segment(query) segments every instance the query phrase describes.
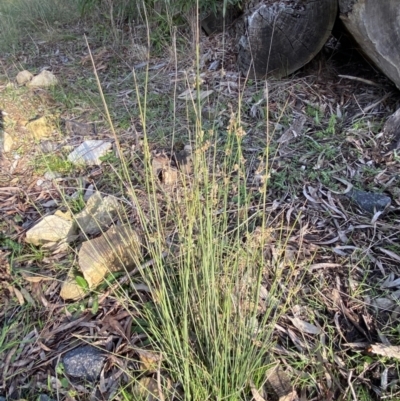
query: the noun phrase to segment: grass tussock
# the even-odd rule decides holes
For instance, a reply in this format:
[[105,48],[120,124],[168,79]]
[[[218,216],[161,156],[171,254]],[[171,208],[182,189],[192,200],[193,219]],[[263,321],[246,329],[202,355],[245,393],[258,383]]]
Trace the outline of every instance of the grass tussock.
[[[261,386],[266,371],[274,362],[267,357],[274,344],[272,328],[277,320],[286,310],[286,301],[278,307],[272,300],[280,298],[277,292],[281,275],[277,266],[272,266],[266,258],[265,249],[271,233],[267,226],[267,216],[261,212],[265,206],[267,179],[255,190],[248,190],[247,180],[248,174],[243,154],[242,141],[245,134],[237,114],[232,112],[230,120],[223,133],[225,143],[222,147],[212,129],[204,133],[201,117],[201,105],[192,99],[186,103],[187,113],[196,116],[188,140],[188,159],[192,167],[190,175],[178,170],[177,181],[169,186],[151,165],[155,154],[149,151],[150,142],[145,130],[142,146],[143,180],[140,186],[145,188],[149,213],[139,208],[137,212],[152,266],[141,271],[142,279],[151,290],[151,300],[147,302],[131,302],[125,298],[120,299],[133,313],[134,323],[144,332],[151,349],[157,352],[162,363],[164,374],[179,387],[174,389],[185,399],[201,400],[208,399],[242,400],[248,396],[250,389],[249,384],[254,382]],[[130,190],[132,204],[139,205],[137,183],[132,182],[127,160],[121,159],[121,178]],[[143,127],[146,127],[146,96],[140,108]],[[286,299],[288,303],[292,295],[289,290]],[[171,394],[171,389],[164,390]]]

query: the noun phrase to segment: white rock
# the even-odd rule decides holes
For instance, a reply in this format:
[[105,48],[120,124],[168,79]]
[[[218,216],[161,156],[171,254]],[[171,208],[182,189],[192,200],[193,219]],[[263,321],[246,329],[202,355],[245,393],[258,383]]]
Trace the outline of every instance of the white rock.
[[58,81],[55,75],[47,70],[43,70],[41,73],[32,78],[32,79],[28,84],[29,87],[47,87],[55,85],[59,82]]
[[10,152],[12,149],[12,148],[14,141],[12,136],[6,132],[3,132],[3,151],[6,153]]
[[19,85],[23,85],[27,83],[32,80],[33,76],[34,75],[27,70],[25,70],[20,72],[19,72],[16,77],[16,80]]
[[94,165],[99,165],[103,162],[100,159],[100,157],[104,156],[113,145],[109,142],[104,141],[102,140],[87,140],[72,152],[68,156],[68,160],[75,164],[85,164],[89,166]]
[[26,242],[35,245],[43,245],[47,243],[56,243],[60,241],[65,241],[70,242],[75,238],[76,230],[76,224],[73,220],[69,219],[67,215],[57,211],[54,215],[46,216],[37,224],[26,232]]
[[93,235],[99,233],[110,226],[117,214],[119,209],[119,204],[116,198],[112,196],[108,196],[103,198],[100,192],[95,192],[89,199],[84,209],[74,217],[79,227],[86,235]]

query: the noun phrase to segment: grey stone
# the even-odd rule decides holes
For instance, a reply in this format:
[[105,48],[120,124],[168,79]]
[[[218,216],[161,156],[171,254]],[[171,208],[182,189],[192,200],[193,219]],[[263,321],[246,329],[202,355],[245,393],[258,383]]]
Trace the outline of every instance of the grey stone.
[[66,353],[62,359],[66,374],[73,377],[81,378],[82,380],[95,381],[99,376],[103,367],[106,357],[105,352],[89,345],[87,346],[82,346],[74,349]]
[[119,208],[119,204],[116,198],[112,196],[107,196],[103,198],[100,192],[97,191],[88,199],[87,204],[83,210],[75,216],[75,218],[79,228],[87,235],[94,235],[99,233],[110,225],[117,215]]
[[378,211],[382,211],[391,205],[391,198],[384,194],[375,193],[363,191],[362,190],[352,189],[349,193],[345,194],[362,209],[369,213],[373,214]]

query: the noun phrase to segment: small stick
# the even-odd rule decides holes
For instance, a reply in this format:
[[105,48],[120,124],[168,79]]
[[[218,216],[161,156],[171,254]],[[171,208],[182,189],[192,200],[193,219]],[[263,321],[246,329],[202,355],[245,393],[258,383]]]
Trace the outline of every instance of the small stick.
[[358,77],[346,75],[338,75],[338,77],[346,79],[358,81],[366,84],[374,86],[381,87],[381,85],[374,82],[373,81]]
[[351,380],[353,372],[353,370],[351,370],[349,375],[348,378],[348,384],[350,389],[353,396],[353,401],[357,401],[357,396],[353,387]]

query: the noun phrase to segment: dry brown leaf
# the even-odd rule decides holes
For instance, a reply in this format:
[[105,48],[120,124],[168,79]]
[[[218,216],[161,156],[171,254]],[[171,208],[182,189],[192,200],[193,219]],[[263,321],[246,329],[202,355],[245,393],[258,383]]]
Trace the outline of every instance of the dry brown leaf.
[[179,99],[188,101],[189,100],[193,100],[193,101],[198,99],[202,100],[211,95],[214,91],[212,90],[202,91],[198,91],[190,89],[188,89],[180,94],[178,97]]
[[102,332],[106,327],[111,332],[123,337],[123,338],[127,339],[126,333],[125,332],[122,326],[116,318],[112,316],[108,315],[102,320],[103,327]]
[[265,401],[267,400],[263,398],[257,389],[254,383],[250,379],[249,385],[250,383],[250,386],[251,392],[255,401]]
[[2,374],[2,378],[4,384],[6,381],[7,374],[10,364],[11,360],[13,356],[17,350],[19,346],[20,345],[17,345],[11,349],[5,358],[4,364],[2,364],[3,371]]
[[160,355],[153,352],[141,349],[137,349],[135,348],[136,353],[140,356],[139,357],[141,364],[141,368],[143,371],[150,372],[156,372],[158,368],[158,365],[160,361]]
[[306,343],[301,340],[300,339],[294,332],[294,331],[289,328],[287,330],[287,334],[288,334],[293,343],[300,352],[304,352],[305,349],[309,348]]
[[23,278],[27,281],[33,283],[39,283],[43,281],[47,281],[54,280],[55,278],[43,276],[37,276],[39,275],[33,276],[29,276],[23,273],[22,274]]
[[158,387],[158,382],[154,379],[149,377],[145,377],[137,381],[137,382],[134,388],[134,394],[141,399],[148,401],[160,401],[160,395]]
[[35,305],[35,301],[34,300],[27,290],[25,288],[21,288],[20,291],[24,298],[27,302],[33,305]]
[[373,344],[368,347],[368,352],[374,354],[391,358],[400,359],[400,346],[396,346],[381,344]]
[[17,288],[13,287],[12,288],[12,289],[14,292],[18,300],[18,301],[22,307],[25,303],[25,300],[21,292]]
[[289,318],[292,322],[295,327],[302,332],[315,335],[320,334],[321,330],[321,329],[312,324],[295,317],[296,318]]
[[383,288],[387,288],[398,287],[400,286],[400,278],[394,279],[394,277],[393,276],[389,276],[382,285],[381,287]]
[[279,366],[277,366],[267,371],[266,376],[267,381],[268,385],[272,388],[275,394],[279,397],[279,401],[298,401],[298,397],[296,391],[295,392],[288,376],[284,370]]
[[41,334],[41,338],[49,339],[54,336],[58,333],[64,332],[73,328],[78,327],[81,323],[89,321],[91,317],[89,313],[71,322],[65,323],[62,324],[53,330],[50,331],[49,329],[44,329]]
[[397,261],[398,262],[400,262],[400,256],[392,251],[385,249],[381,247],[377,248],[383,253],[384,253],[389,256],[393,259]]
[[383,297],[378,298],[374,299],[373,304],[375,306],[378,308],[378,311],[385,311],[392,310],[393,306],[395,305],[395,301],[391,299]]
[[293,122],[289,128],[282,134],[280,138],[277,139],[277,142],[282,144],[290,142],[293,139],[301,135],[303,130],[304,125],[306,121],[306,117],[302,115],[299,115],[294,117]]
[[317,263],[309,266],[309,270],[310,272],[314,270],[329,268],[343,267],[341,266],[343,265],[336,263]]

